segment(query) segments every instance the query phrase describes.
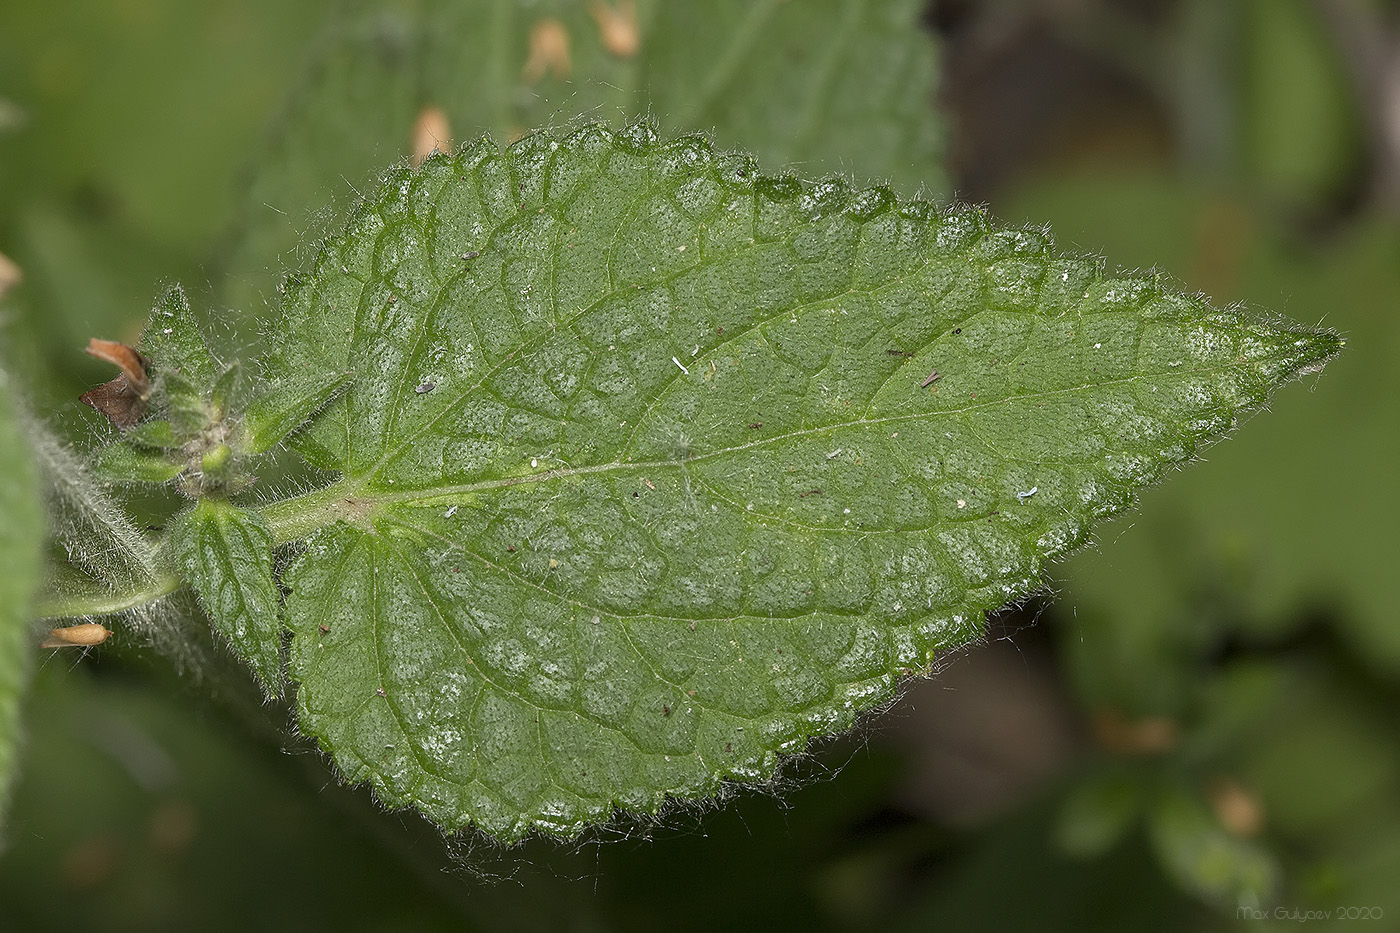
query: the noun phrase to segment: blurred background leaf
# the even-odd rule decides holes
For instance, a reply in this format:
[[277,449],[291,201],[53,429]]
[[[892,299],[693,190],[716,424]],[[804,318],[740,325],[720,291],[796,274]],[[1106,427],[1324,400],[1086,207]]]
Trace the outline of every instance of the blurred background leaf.
[[24,271],[25,283],[13,293],[12,321],[5,334],[12,360],[31,387],[40,412],[66,411],[71,396],[112,375],[78,352],[91,335],[133,341],[160,282],[175,279],[208,286],[200,265],[235,204],[234,180],[305,57],[304,49],[330,4],[325,0],[288,4],[264,0],[191,4],[170,0],[61,0],[42,4],[6,4],[0,7],[0,97],[14,116],[0,128],[0,249]]
[[246,179],[238,220],[228,233],[218,291],[229,306],[260,315],[283,274],[305,258],[294,251],[306,234],[333,225],[337,210],[386,166],[411,154],[421,117],[430,116],[430,131],[461,143],[489,134],[502,143],[536,128],[596,120],[618,127],[646,115],[666,134],[710,132],[719,149],[744,147],[766,166],[791,166],[810,178],[841,172],[862,183],[891,182],[908,192],[944,193],[942,125],[933,108],[937,60],[931,37],[918,28],[921,0],[868,3],[863,0],[718,0],[702,4],[633,0],[430,0],[399,2],[366,1],[346,6],[332,18],[310,62]]
[[[0,517],[0,565],[5,569],[0,575],[0,854],[5,849],[9,798],[19,772],[24,744],[20,710],[31,670],[30,606],[39,581],[44,527],[37,477],[24,439],[15,388],[5,370],[0,367]],[[0,301],[5,287],[0,282]]]

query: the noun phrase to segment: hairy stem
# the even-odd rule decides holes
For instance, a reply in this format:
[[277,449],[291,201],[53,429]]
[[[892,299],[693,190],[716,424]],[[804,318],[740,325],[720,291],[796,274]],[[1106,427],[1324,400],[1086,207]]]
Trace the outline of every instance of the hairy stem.
[[176,591],[185,583],[177,574],[162,574],[140,588],[117,592],[97,592],[79,593],[69,592],[46,594],[36,601],[35,612],[40,619],[53,619],[108,615],[142,607]]
[[31,415],[22,419],[26,436],[41,473],[46,495],[52,534],[67,553],[72,563],[115,588],[143,588],[160,576],[155,546],[132,522],[123,508],[114,501],[91,474],[80,456],[51,433],[47,426]]

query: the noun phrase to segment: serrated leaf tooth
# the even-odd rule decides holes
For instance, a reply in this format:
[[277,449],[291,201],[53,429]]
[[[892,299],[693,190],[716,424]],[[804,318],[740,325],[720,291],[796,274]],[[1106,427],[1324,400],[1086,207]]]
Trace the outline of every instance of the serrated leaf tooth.
[[659,143],[660,139],[655,126],[650,120],[645,118],[632,123],[616,134],[615,145],[619,148],[634,155],[648,155]]
[[898,207],[898,199],[888,187],[880,186],[861,190],[843,208],[860,222],[866,223]]

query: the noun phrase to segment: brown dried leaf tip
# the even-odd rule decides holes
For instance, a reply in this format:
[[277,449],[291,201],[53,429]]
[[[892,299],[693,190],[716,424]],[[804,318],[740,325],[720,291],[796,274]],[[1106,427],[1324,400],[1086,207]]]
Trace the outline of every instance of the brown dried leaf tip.
[[115,378],[82,395],[79,400],[98,410],[119,428],[126,429],[137,423],[145,413],[146,403],[151,393],[151,385],[147,375],[145,358],[133,348],[122,343],[91,338],[86,352],[118,367],[122,373]]
[[88,647],[103,643],[112,633],[99,623],[85,623],[52,629],[47,637],[38,645],[42,649],[55,649],[67,647]]

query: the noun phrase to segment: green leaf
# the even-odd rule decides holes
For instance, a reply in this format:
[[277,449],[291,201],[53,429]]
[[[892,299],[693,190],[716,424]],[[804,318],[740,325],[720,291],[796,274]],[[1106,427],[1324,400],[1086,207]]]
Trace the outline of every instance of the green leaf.
[[100,450],[95,456],[93,465],[96,472],[104,478],[122,482],[162,484],[174,479],[184,471],[186,465],[182,462],[173,461],[165,455],[135,448],[126,443],[116,442]]
[[1229,52],[1240,80],[1241,135],[1250,183],[1296,204],[1317,203],[1338,191],[1363,156],[1363,134],[1355,87],[1347,73],[1344,45],[1328,30],[1325,16],[1305,0],[1250,0],[1236,9],[1240,39]]
[[213,384],[215,365],[183,290],[178,284],[171,284],[159,293],[148,324],[142,335],[141,349],[154,364],[155,370],[151,375],[156,379],[178,380],[181,386],[191,386],[190,391],[197,394]]
[[[333,199],[393,160],[410,154],[415,120],[426,105],[442,108],[453,139],[514,138],[528,128],[558,124],[563,114],[594,114],[630,120],[652,113],[667,133],[709,128],[723,145],[743,146],[769,165],[800,163],[808,173],[860,172],[862,180],[896,183],[906,190],[946,191],[943,126],[931,103],[937,91],[937,47],[922,23],[923,0],[802,0],[722,0],[702,4],[643,1],[636,3],[638,45],[631,55],[608,49],[595,18],[600,8],[627,8],[628,0],[426,0],[420,3],[364,3],[337,9],[320,50],[252,171],[225,267],[231,276],[221,285],[228,303],[249,313],[261,307],[296,245]],[[546,22],[556,23],[567,43],[568,71],[530,69],[532,33]]]
[[271,697],[280,696],[283,687],[279,595],[272,573],[272,537],[262,516],[219,500],[205,499],[178,518],[170,541],[176,561],[195,590],[215,629],[224,636],[251,668],[264,692]]
[[349,383],[351,374],[343,373],[332,377],[317,369],[303,382],[285,382],[278,392],[261,396],[253,401],[245,416],[244,427],[247,439],[247,447],[250,453],[264,453],[272,449],[300,427],[315,413],[338,395]]
[[889,191],[761,176],[748,156],[716,153],[699,137],[663,142],[641,124],[615,135],[598,127],[526,138],[503,153],[488,143],[392,172],[288,297],[288,317],[273,333],[279,352],[264,363],[264,392],[296,396],[354,373],[353,383],[296,438],[317,464],[342,473],[333,485],[264,509],[274,541],[307,540],[284,582],[301,729],[319,739],[351,781],[370,780],[387,804],[417,806],[448,831],[472,824],[507,840],[534,830],[568,836],[621,810],[654,813],[670,799],[715,794],[725,779],[767,780],[781,758],[889,700],[901,678],[982,635],[983,614],[1036,588],[1044,562],[1084,541],[1092,521],[1128,507],[1136,491],[1231,427],[1282,382],[1319,367],[1341,346],[1336,335],[1218,310],[1140,279],[1105,278],[1096,262],[1057,256],[1043,231],[998,230],[978,211],[899,202]]
[[181,447],[184,442],[176,433],[172,424],[165,420],[149,420],[138,424],[123,432],[122,439],[136,449],[172,450]]
[[200,432],[210,420],[208,395],[214,381],[215,363],[201,334],[183,290],[176,284],[161,290],[142,336],[141,349],[151,362],[155,404],[168,418],[176,435],[185,438]]
[[44,530],[37,479],[20,426],[5,371],[0,370],[0,568],[0,680],[0,830],[4,829],[6,804],[17,772],[21,740],[20,707],[29,679],[33,649],[29,628],[32,600],[39,580],[41,548]]

